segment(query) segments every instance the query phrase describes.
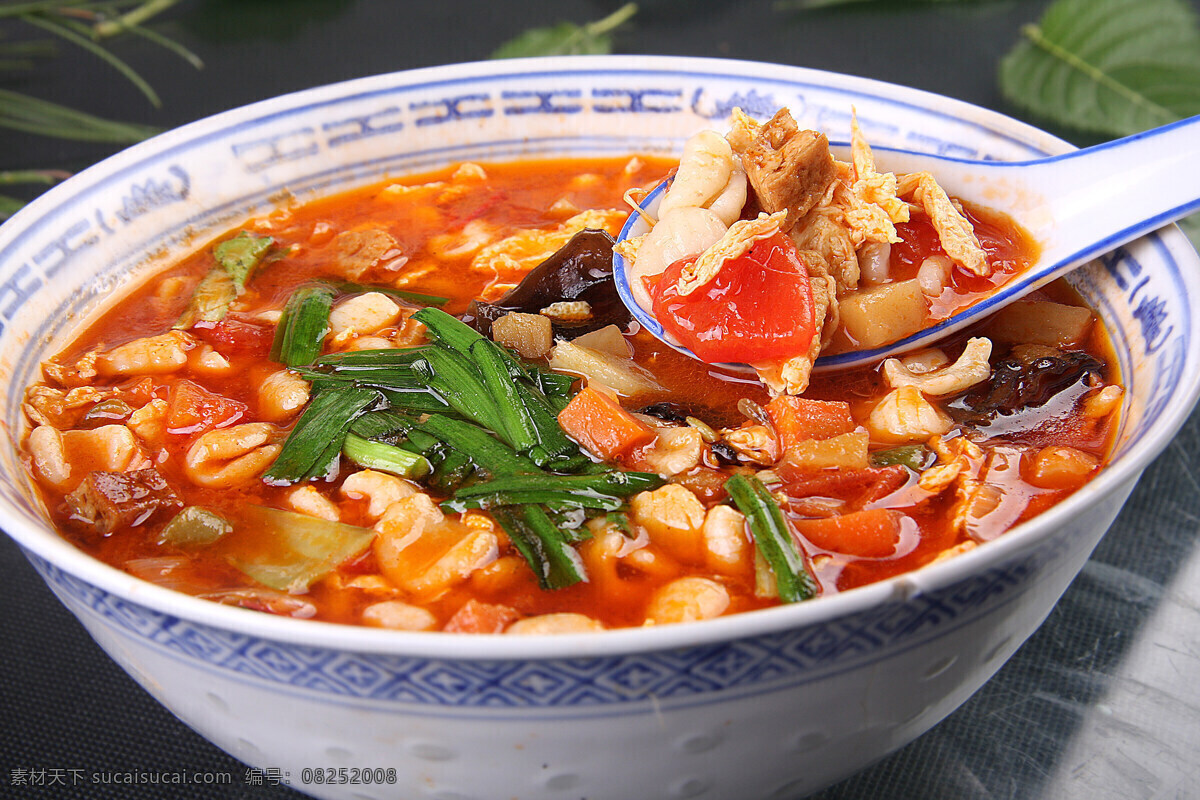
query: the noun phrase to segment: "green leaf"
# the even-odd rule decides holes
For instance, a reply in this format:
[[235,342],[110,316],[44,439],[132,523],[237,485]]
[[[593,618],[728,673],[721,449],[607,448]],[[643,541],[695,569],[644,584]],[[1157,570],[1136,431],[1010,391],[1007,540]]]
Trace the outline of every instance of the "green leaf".
[[1022,39],[1002,60],[999,72],[1000,88],[1006,98],[1026,111],[1055,124],[1078,131],[1109,136],[1128,135],[1200,113],[1200,32],[1194,12],[1183,0],[1056,0],[1037,24],[1025,26]]
[[566,22],[561,22],[553,26],[530,29],[505,43],[491,54],[492,59],[561,55],[583,55],[608,54],[612,52],[612,43],[610,33],[634,15],[637,10],[636,4],[628,3],[605,18],[582,25]]

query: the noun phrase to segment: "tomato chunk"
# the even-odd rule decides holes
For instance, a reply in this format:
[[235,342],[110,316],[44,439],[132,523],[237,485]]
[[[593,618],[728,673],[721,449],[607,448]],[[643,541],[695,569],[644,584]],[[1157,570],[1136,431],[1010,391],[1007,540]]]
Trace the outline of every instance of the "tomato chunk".
[[192,326],[191,331],[223,354],[244,353],[248,355],[264,357],[269,353],[274,333],[272,328],[229,318],[216,322],[201,321]]
[[683,259],[668,266],[651,289],[654,315],[672,335],[701,359],[709,363],[730,362],[756,363],[782,360],[806,353],[814,334],[814,307],[808,275],[794,245],[786,235],[779,233],[754,244],[748,253],[725,262],[715,277],[690,295],[680,296],[676,288],[680,274],[695,258]]
[[174,434],[192,434],[230,425],[243,418],[249,410],[245,404],[212,392],[191,381],[181,380],[171,388],[166,419],[167,432]]

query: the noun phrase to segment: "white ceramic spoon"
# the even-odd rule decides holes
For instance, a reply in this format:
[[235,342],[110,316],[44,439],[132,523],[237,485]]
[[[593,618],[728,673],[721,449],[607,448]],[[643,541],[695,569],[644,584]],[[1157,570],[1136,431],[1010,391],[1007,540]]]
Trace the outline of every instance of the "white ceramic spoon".
[[[1174,221],[1200,208],[1200,116],[1111,142],[1049,158],[1020,162],[970,161],[884,148],[873,148],[880,171],[903,173],[930,171],[950,195],[1009,215],[1029,232],[1041,247],[1039,262],[975,304],[907,338],[882,347],[820,357],[816,369],[842,368],[878,362],[886,356],[933,345],[937,340],[962,329],[1096,257]],[[630,293],[624,260],[617,256],[615,274],[618,291],[638,321],[659,338],[687,355],[694,355],[671,339],[649,312],[637,303]],[[622,238],[644,232],[644,224],[634,215],[621,233]],[[747,365],[722,365],[747,370]]]

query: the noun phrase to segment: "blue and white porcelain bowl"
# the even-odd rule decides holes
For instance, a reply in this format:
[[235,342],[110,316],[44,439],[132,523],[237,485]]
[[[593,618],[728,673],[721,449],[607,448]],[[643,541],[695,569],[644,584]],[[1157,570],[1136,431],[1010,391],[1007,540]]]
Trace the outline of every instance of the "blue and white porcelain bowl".
[[[1174,227],[1134,243],[1071,278],[1111,329],[1127,393],[1112,462],[1090,485],[1040,517],[964,555],[891,580],[816,601],[686,625],[550,637],[469,636],[392,632],[273,617],[172,593],[89,558],[53,533],[19,458],[22,388],[38,377],[38,363],[64,346],[73,329],[114,295],[195,246],[290,197],[305,199],[457,161],[678,151],[688,135],[703,127],[721,128],[734,105],[760,115],[788,105],[799,122],[846,140],[852,105],[872,143],[979,158],[1016,159],[1063,151],[1068,144],[1014,120],[949,99],[868,80],[776,65],[685,58],[595,57],[468,64],[380,76],[301,92],[205,119],[131,148],[51,190],[0,229],[0,378],[7,443],[0,451],[0,519],[54,591],[117,662],[182,720],[235,756],[322,798],[738,798],[796,797],[843,778],[914,738],[952,711],[993,674],[1044,619],[1115,516],[1145,466],[1167,445],[1196,401],[1200,383],[1200,348],[1193,302],[1200,301],[1200,262]],[[309,771],[315,768],[376,768],[377,784],[322,784]]]

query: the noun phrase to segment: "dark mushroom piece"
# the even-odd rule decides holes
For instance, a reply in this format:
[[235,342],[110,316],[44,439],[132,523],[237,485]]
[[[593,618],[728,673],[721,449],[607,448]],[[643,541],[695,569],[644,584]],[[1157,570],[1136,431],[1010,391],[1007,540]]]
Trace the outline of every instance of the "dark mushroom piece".
[[617,294],[613,278],[613,238],[603,230],[585,229],[572,237],[564,246],[527,274],[519,284],[493,303],[473,301],[463,319],[484,335],[490,336],[492,322],[510,312],[536,314],[556,303],[567,302],[586,302],[590,311],[586,319],[558,319],[551,317],[554,334],[570,338],[613,324],[624,327],[632,318]]

